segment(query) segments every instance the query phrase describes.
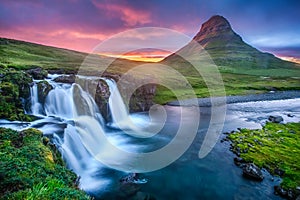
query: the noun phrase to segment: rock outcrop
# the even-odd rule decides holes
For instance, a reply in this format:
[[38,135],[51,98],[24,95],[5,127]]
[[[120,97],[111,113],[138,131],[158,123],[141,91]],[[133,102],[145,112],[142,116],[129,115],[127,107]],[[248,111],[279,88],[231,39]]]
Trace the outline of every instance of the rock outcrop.
[[47,81],[41,81],[37,83],[38,93],[38,98],[40,103],[44,104],[46,98],[48,94],[53,88]]
[[71,84],[75,82],[76,76],[73,74],[69,74],[71,75],[63,75],[58,77],[54,79],[55,82],[64,83],[66,83]]
[[280,116],[276,116],[278,115],[274,116],[269,116],[268,120],[271,122],[275,123],[279,123],[283,122],[283,118]]
[[34,78],[32,79],[41,80],[47,78],[48,74],[48,72],[40,67],[36,66],[32,66],[32,69],[27,70],[26,72],[32,76]]
[[262,181],[264,178],[264,177],[261,171],[256,165],[252,163],[250,163],[246,164],[243,168],[243,176],[254,180]]
[[99,80],[96,87],[95,97],[95,101],[98,106],[99,109],[102,114],[103,117],[107,120],[109,120],[110,119],[108,107],[108,103],[110,94],[109,86],[107,84],[104,80]]

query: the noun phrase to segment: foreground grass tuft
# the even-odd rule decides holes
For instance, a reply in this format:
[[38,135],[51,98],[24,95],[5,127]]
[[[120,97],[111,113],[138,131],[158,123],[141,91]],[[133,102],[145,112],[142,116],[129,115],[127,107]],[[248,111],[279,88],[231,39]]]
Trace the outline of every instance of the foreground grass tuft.
[[300,184],[300,136],[300,123],[277,124],[273,123],[268,123],[260,130],[256,130],[242,129],[238,132],[229,135],[228,137],[232,142],[234,152],[238,149],[241,158],[242,158],[247,162],[254,162],[257,166],[267,168],[271,174],[280,174],[283,179],[281,186],[286,189],[291,189],[295,190]]
[[55,154],[48,145],[45,146],[42,141],[42,133],[35,129],[29,129],[19,132],[10,129],[0,128],[0,186],[0,196],[4,199],[89,199],[89,197],[82,191],[77,188],[76,182],[77,178],[75,174],[65,168],[57,158]]

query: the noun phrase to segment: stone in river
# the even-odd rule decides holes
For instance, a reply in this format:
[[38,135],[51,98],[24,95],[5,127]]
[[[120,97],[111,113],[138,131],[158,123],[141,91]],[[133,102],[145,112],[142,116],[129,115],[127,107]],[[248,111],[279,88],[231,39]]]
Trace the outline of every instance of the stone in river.
[[256,165],[252,163],[249,163],[245,165],[243,169],[243,176],[249,178],[256,180],[261,181],[265,178],[264,177],[261,171]]
[[283,118],[280,116],[269,116],[269,118],[268,118],[270,122],[276,123],[280,123],[283,122]]

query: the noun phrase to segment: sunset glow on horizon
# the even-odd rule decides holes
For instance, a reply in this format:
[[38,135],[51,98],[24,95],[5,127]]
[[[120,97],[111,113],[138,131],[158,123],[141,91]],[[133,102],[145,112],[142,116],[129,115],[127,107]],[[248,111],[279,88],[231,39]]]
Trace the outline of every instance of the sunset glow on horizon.
[[[92,53],[94,48],[102,42],[117,34],[130,29],[142,27],[161,27],[178,31],[192,38],[199,30],[202,23],[209,19],[213,15],[219,14],[228,19],[234,29],[246,42],[255,47],[274,54],[282,58],[295,62],[299,62],[300,58],[300,29],[298,20],[300,16],[297,8],[300,7],[300,1],[292,1],[277,0],[276,3],[270,2],[264,2],[257,0],[249,2],[241,1],[229,2],[193,0],[186,3],[177,0],[173,1],[107,1],[97,0],[41,1],[34,1],[30,0],[18,1],[1,0],[0,3],[0,37],[15,39],[46,45],[74,50],[88,53]],[[156,62],[170,54],[153,52],[148,52],[147,54],[125,55],[111,55],[133,60]],[[138,34],[137,39],[143,39]],[[236,12],[232,12],[233,8]],[[271,16],[273,20],[269,20]]]

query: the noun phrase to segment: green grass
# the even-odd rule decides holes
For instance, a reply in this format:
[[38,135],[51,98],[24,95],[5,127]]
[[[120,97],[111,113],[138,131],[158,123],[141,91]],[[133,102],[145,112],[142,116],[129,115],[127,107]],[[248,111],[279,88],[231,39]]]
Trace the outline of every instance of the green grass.
[[66,169],[58,153],[51,146],[43,144],[42,139],[42,133],[35,129],[29,129],[19,132],[8,129],[0,128],[0,179],[0,196],[4,199],[90,199],[83,191],[81,191],[77,188],[76,181],[77,177],[74,173]]
[[[48,70],[59,70],[63,73],[75,73],[82,67],[81,71],[82,70],[87,70],[94,74],[97,73],[102,72],[104,66],[109,65],[114,59],[107,57],[97,55],[93,55],[81,52],[37,44],[21,41],[3,38],[0,38],[0,67],[12,68],[16,69],[23,70],[39,67]],[[125,69],[123,68],[130,68],[140,62],[135,62],[121,59],[116,61],[111,64],[111,68],[110,70],[114,73],[119,73]],[[89,55],[89,61],[82,66],[83,61]]]
[[[171,67],[185,77],[192,86],[197,97],[253,94],[267,92],[271,90],[300,90],[300,66],[289,62],[283,61],[267,53],[262,53],[240,41],[236,40],[228,47],[221,41],[215,41],[211,43],[206,47],[209,54],[200,54],[194,53],[195,58],[201,62],[198,67],[198,70],[204,70],[213,75],[213,71],[209,66],[213,63],[206,61],[212,59],[217,66],[225,86],[225,94],[220,87],[214,91],[209,91],[205,83],[198,72],[193,66],[177,56],[171,56],[160,63]],[[136,62],[123,59],[114,59],[97,55],[89,55],[85,53],[14,40],[0,38],[0,68],[13,68],[19,70],[34,68],[38,66],[50,71],[59,69],[61,73],[76,73],[90,75],[98,75],[104,71],[106,66],[109,66],[107,72],[115,74],[122,74],[133,68],[141,65],[148,64],[148,67],[142,71],[131,73],[137,79],[144,79],[149,74],[153,74],[157,80],[164,80],[162,85],[168,83],[175,86],[171,91],[164,87],[158,87],[155,98],[155,102],[162,104],[177,99],[184,99],[192,97],[192,93],[186,91],[186,86],[182,84],[179,78],[167,70],[163,72],[152,67],[153,63]]]
[[233,149],[240,148],[241,156],[245,161],[250,162],[254,162],[257,166],[267,168],[273,175],[275,170],[275,169],[279,169],[284,170],[283,181],[281,184],[283,188],[287,189],[291,189],[295,190],[297,186],[300,186],[300,142],[300,123],[277,124],[273,123],[268,123],[260,130],[254,130],[242,129],[238,132],[229,135],[228,138],[232,141]]

